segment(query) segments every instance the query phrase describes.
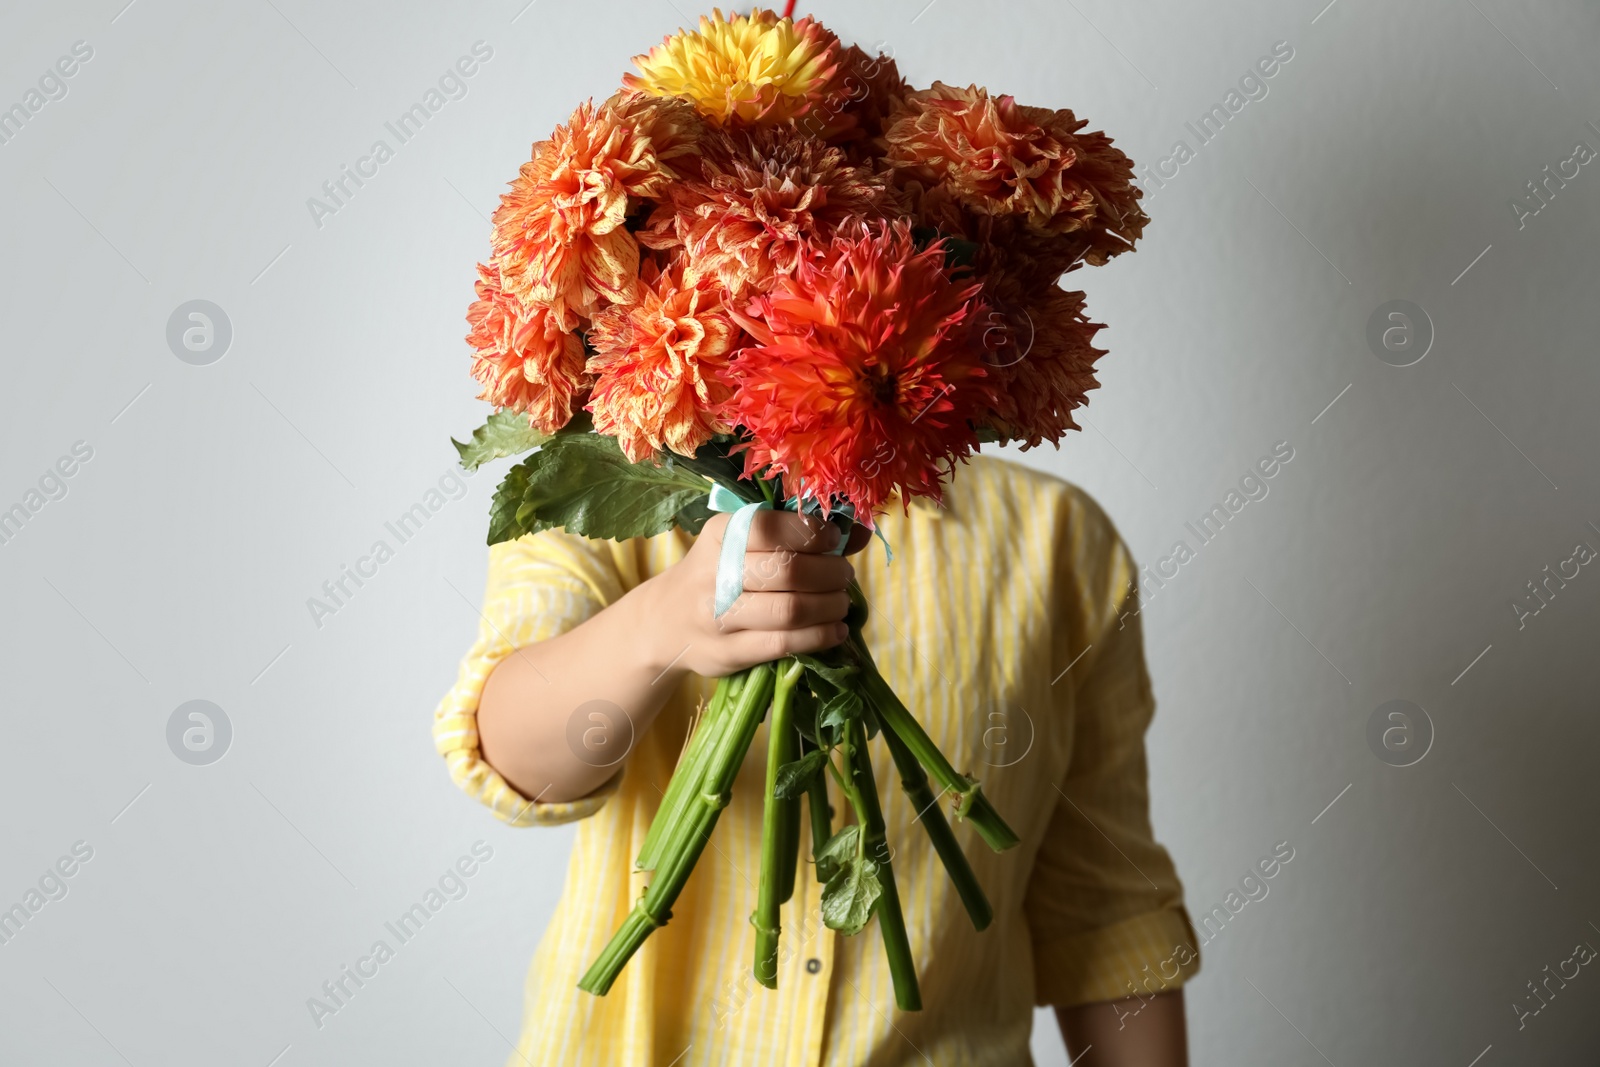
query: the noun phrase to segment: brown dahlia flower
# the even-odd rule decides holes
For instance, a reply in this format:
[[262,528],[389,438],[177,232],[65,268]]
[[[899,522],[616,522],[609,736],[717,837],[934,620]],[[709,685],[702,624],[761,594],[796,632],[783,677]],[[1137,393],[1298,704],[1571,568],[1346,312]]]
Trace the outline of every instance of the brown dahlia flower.
[[1041,293],[1004,274],[987,278],[983,295],[990,309],[980,328],[985,367],[997,386],[998,399],[986,423],[1005,440],[1021,442],[1024,449],[1034,447],[1047,440],[1056,445],[1067,430],[1080,429],[1070,413],[1087,402],[1087,392],[1100,386],[1094,374],[1094,364],[1107,351],[1093,346],[1094,335],[1104,324],[1091,322],[1084,316],[1084,293],[1051,286]]
[[662,250],[680,248],[687,265],[686,278],[715,277],[735,300],[770,289],[776,276],[791,274],[801,258],[831,239],[845,223],[864,217],[875,218],[897,213],[897,200],[883,177],[849,163],[841,150],[809,137],[791,127],[769,127],[750,130],[714,130],[704,139],[701,177],[670,186],[638,237],[645,246]]

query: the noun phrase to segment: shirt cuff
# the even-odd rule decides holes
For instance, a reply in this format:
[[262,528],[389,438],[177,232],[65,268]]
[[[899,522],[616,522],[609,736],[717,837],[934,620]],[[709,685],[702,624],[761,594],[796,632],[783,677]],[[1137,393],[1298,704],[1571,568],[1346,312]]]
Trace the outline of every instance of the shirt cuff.
[[594,792],[569,802],[542,802],[524,797],[482,758],[476,717],[486,679],[498,664],[534,636],[526,619],[506,629],[492,624],[463,661],[458,680],[436,710],[433,731],[436,750],[444,757],[451,778],[464,792],[491,809],[497,818],[511,826],[552,826],[580,820],[596,813],[621,786],[622,768]]
[[1198,972],[1200,965],[1198,942],[1186,910],[1181,905],[1129,918],[1109,926],[1083,932],[1034,946],[1035,1002],[1041,1006],[1067,1007],[1114,1000],[1136,995],[1145,997],[1178,988]]
[[497,818],[511,826],[553,826],[584,819],[598,812],[608,799],[620,789],[623,773],[621,769],[592,793],[572,801],[546,802],[528,799],[508,784],[502,776],[483,760],[477,747],[443,752],[449,773],[458,787],[491,809]]

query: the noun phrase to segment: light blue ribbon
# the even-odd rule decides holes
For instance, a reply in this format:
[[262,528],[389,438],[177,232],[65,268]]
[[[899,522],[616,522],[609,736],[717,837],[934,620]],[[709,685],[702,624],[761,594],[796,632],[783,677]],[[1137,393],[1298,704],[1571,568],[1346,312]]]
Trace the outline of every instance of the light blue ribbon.
[[[744,590],[744,570],[751,525],[758,511],[775,509],[773,503],[767,500],[747,502],[720,483],[713,483],[707,504],[711,511],[732,514],[724,533],[720,551],[715,587],[714,616],[719,618],[726,613]],[[802,504],[792,497],[778,505],[783,510],[813,513],[821,508],[814,498]],[[840,541],[830,554],[843,555],[849,539],[849,526],[843,526]],[[833,510],[833,514],[842,515],[849,521],[854,521],[854,508],[848,502]],[[887,561],[892,562],[892,550],[878,529],[875,533],[884,544]]]

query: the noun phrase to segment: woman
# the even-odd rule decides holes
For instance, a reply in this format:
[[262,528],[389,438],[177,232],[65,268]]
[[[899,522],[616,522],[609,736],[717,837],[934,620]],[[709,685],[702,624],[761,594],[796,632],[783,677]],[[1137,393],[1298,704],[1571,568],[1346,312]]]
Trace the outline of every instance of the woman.
[[[879,519],[895,562],[872,550],[850,560],[831,555],[833,527],[787,512],[760,512],[751,537],[743,596],[719,623],[712,616],[714,577],[725,516],[714,517],[697,539],[677,531],[634,542],[590,541],[553,530],[492,547],[482,630],[436,716],[435,739],[456,783],[513,826],[580,822],[562,899],[531,964],[516,1064],[1011,1065],[1027,1063],[1034,1004],[1054,1006],[1076,1067],[1182,1067],[1186,1062],[1182,985],[1199,967],[1198,949],[1171,860],[1149,830],[1143,736],[1155,707],[1143,658],[1135,564],[1108,518],[1086,494],[1056,477],[982,456],[957,471],[941,508],[920,499]],[[653,933],[605,998],[579,992],[577,982],[650,879],[632,866],[697,709],[717,677],[790,653],[822,650],[842,642],[852,574],[872,605],[865,635],[886,678],[957,768],[975,775],[1023,844],[997,855],[959,823],[956,832],[996,914],[987,930],[975,932],[877,741],[873,756],[925,1010],[898,1012],[875,926],[852,938],[823,927],[818,914],[819,884],[804,870],[784,910],[777,990],[762,989],[750,972],[766,741],[758,735],[721,819],[667,924]],[[846,554],[859,553],[870,537],[857,526]]]

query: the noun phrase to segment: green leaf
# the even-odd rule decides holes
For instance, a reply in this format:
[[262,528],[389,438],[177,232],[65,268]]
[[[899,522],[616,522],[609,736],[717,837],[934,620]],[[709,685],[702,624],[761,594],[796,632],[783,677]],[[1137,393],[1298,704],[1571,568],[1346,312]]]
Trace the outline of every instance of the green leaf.
[[918,251],[924,250],[936,241],[943,240],[947,267],[953,269],[971,266],[979,246],[975,242],[962,238],[943,234],[934,227],[918,226],[911,230],[914,243]]
[[513,466],[497,488],[491,502],[488,541],[490,545],[516,538],[526,531],[517,520],[517,512],[521,506],[528,482],[528,467],[526,463]]
[[710,509],[707,497],[696,497],[677,512],[676,524],[691,534],[698,535],[707,521],[716,513]]
[[818,749],[807,753],[799,759],[782,765],[778,769],[774,785],[773,795],[778,799],[792,799],[800,796],[809,788],[821,772],[828,757],[825,751]]
[[476,470],[484,464],[499,458],[522,454],[540,446],[548,440],[550,436],[531,426],[527,415],[501,409],[491,415],[484,425],[474,431],[469,442],[451,441],[460,455],[460,465],[467,470]]
[[831,880],[843,864],[853,858],[856,852],[856,842],[859,835],[859,824],[849,824],[834,833],[814,858],[818,878],[825,883]]
[[[804,664],[814,683],[820,681],[826,690],[841,690],[847,688],[858,670],[853,664],[829,662],[817,656],[800,654],[794,657]],[[823,692],[813,685],[813,689],[822,697]]]
[[793,698],[792,720],[799,731],[812,745],[818,745],[817,726],[817,711],[818,699],[807,684],[803,683],[796,687]]
[[618,540],[652,536],[672,528],[681,513],[709,492],[711,482],[669,460],[659,465],[629,462],[613,437],[590,433],[559,434],[551,438],[541,449],[510,471],[496,493],[491,509],[490,544],[558,526],[580,536]]
[[729,454],[729,450],[737,441],[732,437],[718,436],[704,443],[697,449],[694,457],[673,456],[675,462],[719,483],[747,502],[760,502],[767,499],[761,488],[755,481],[743,477],[744,464],[743,457]]
[[818,722],[820,727],[842,727],[861,716],[865,704],[859,693],[849,687],[837,690],[824,701],[820,710]]
[[821,903],[821,909],[825,925],[850,936],[859,933],[869,921],[873,907],[882,892],[882,886],[876,874],[876,865],[869,860],[852,854],[833,874],[824,887]]

